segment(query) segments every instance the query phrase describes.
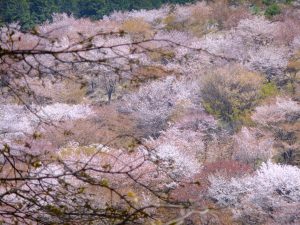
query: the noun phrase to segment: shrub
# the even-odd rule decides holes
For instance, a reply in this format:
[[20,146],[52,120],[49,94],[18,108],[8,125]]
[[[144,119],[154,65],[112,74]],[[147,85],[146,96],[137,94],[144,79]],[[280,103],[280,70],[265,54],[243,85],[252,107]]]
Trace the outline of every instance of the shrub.
[[237,66],[233,66],[230,68],[220,69],[214,72],[204,80],[202,87],[202,94],[203,104],[206,111],[214,115],[222,120],[227,123],[231,124],[234,122],[241,121],[244,116],[250,111],[251,111],[258,101],[260,97],[260,92],[259,92],[262,82],[262,78],[257,74],[246,70],[241,67]]
[[149,39],[153,34],[151,25],[143,20],[142,18],[133,18],[135,19],[130,19],[126,21],[122,24],[121,29],[125,31],[127,33],[132,37],[134,41],[144,40],[145,39]]
[[223,21],[223,26],[225,29],[229,29],[235,27],[239,24],[240,21],[245,19],[250,18],[251,14],[250,14],[248,9],[246,7],[240,6],[233,9],[229,8],[230,10],[229,16],[227,16],[226,20]]
[[220,29],[224,27],[224,23],[229,17],[231,13],[229,8],[228,5],[228,1],[226,0],[223,0],[219,1],[214,1],[213,5],[212,3],[211,5],[213,18],[217,23]]
[[159,62],[163,63],[173,59],[175,58],[175,52],[170,49],[157,48],[159,49],[154,49],[154,50],[149,52],[148,54],[152,61]]
[[273,0],[263,0],[262,3],[269,6],[270,5],[275,1]]
[[187,21],[182,21],[178,20],[178,19],[175,14],[170,14],[164,18],[163,21],[164,26],[165,24],[165,28],[167,31],[176,30],[183,30],[185,26],[185,22]]
[[269,5],[265,11],[265,16],[270,17],[271,17],[280,13],[281,12],[280,7],[276,4],[271,4],[270,7]]
[[278,92],[278,89],[275,83],[273,82],[270,82],[263,84],[261,90],[261,97],[264,98],[275,96]]
[[130,82],[132,86],[139,86],[143,83],[147,82],[148,81],[155,80],[157,79],[166,77],[169,73],[167,72],[170,72],[166,70],[161,66],[140,66],[133,74],[133,76]]
[[[38,97],[39,95],[41,99],[49,99],[49,101],[54,103],[56,102],[70,104],[79,104],[84,101],[85,95],[86,97],[87,87],[74,80],[68,79],[70,80],[64,80],[60,82],[54,83],[54,84],[49,81],[44,81],[44,86],[40,87],[38,81],[37,81],[35,86],[34,87],[35,92]],[[47,91],[44,91],[46,87]]]
[[296,53],[289,61],[287,68],[288,81],[285,88],[288,93],[294,95],[295,95],[296,98],[299,98],[300,82],[300,51]]
[[201,2],[194,7],[191,12],[191,16],[189,20],[189,31],[191,31],[193,35],[200,37],[208,32],[209,32],[211,25],[215,22],[213,21],[212,20],[212,12],[211,8],[202,2]]
[[[292,9],[284,8],[282,12],[279,17],[279,19],[283,22],[277,23],[278,27],[275,31],[275,37],[274,41],[280,43],[278,44],[283,44],[288,45],[293,43],[300,34],[300,27],[299,18],[297,14]],[[295,50],[299,48],[295,46]]]
[[250,9],[251,13],[255,15],[258,15],[261,11],[260,7],[256,5],[253,5]]
[[92,144],[97,143],[107,144],[109,146],[119,148],[125,148],[132,143],[133,138],[131,136],[135,136],[134,130],[135,126],[135,122],[130,116],[121,114],[117,111],[114,105],[108,105],[94,110],[94,114],[86,118],[79,119],[75,121],[68,120],[59,126],[53,128],[48,126],[45,130],[45,138],[58,147],[60,147],[73,140],[75,140],[81,145],[88,145]]
[[295,72],[300,71],[300,51],[298,51],[289,61],[287,67],[288,71],[293,72]]

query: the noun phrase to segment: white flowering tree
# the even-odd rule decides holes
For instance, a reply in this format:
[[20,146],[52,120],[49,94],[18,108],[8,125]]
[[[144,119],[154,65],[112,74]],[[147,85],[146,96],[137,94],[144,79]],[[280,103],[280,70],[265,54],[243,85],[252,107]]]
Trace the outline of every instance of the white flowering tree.
[[241,161],[246,163],[255,164],[261,161],[266,161],[272,157],[272,148],[274,143],[274,139],[271,134],[269,134],[258,129],[253,128],[249,128],[243,127],[240,132],[234,135],[234,151],[233,156],[235,160]]
[[298,167],[286,165],[280,165],[269,162],[263,164],[253,175],[249,175],[243,178],[233,178],[229,180],[223,177],[217,175],[210,177],[211,186],[209,190],[209,195],[219,204],[223,206],[229,206],[233,211],[236,217],[248,224],[258,224],[262,223],[273,224],[281,224],[285,223],[290,224],[297,224],[300,222],[300,218],[298,213],[300,209],[300,170]]
[[165,79],[147,83],[147,84],[142,87],[135,93],[129,94],[124,96],[123,100],[125,104],[121,105],[120,109],[132,113],[138,120],[138,125],[144,134],[145,137],[152,136],[158,136],[159,132],[165,128],[169,119],[169,118],[179,104],[183,103],[192,104],[190,105],[196,104],[197,99],[196,99],[199,94],[199,88],[197,82],[183,80],[179,82],[174,76],[170,76]]
[[276,97],[276,102],[257,107],[255,112],[252,117],[252,119],[256,122],[265,126],[269,126],[285,121],[294,121],[298,114],[300,110],[300,106],[298,102],[286,98],[278,97],[277,99]]

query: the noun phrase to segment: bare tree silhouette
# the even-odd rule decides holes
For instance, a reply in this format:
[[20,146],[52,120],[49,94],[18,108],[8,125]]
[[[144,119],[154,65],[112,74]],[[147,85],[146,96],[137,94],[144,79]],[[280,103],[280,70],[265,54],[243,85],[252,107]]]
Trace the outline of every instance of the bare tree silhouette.
[[[153,156],[152,150],[142,145],[137,151],[121,150],[114,152],[106,151],[107,144],[100,146],[93,146],[87,155],[74,158],[40,149],[33,151],[32,146],[38,140],[39,136],[36,132],[25,145],[20,148],[4,143],[0,153],[0,221],[6,224],[145,224],[145,222],[156,222],[162,219],[158,212],[160,210],[174,210],[181,213],[180,217],[174,219],[166,224],[181,223],[184,219],[193,214],[205,215],[213,210],[194,210],[190,202],[180,202],[172,198],[170,194],[171,188],[165,183],[171,183],[175,181],[160,165],[159,159]],[[25,34],[20,32],[17,27],[6,26],[0,29],[0,66],[2,98],[15,98],[39,119],[41,123],[51,123],[40,116],[32,103],[39,105],[44,103],[36,92],[35,84],[40,88],[45,87],[47,82],[54,84],[68,79],[84,87],[94,83],[89,79],[93,76],[104,76],[103,82],[109,103],[115,90],[115,84],[124,76],[143,64],[139,59],[143,54],[157,50],[150,46],[153,42],[171,45],[177,44],[167,40],[150,38],[134,42],[120,39],[126,35],[124,31],[108,32],[98,32],[90,36],[79,34],[76,41],[71,41],[67,38],[65,42],[51,37],[52,31],[44,33],[36,31]],[[133,138],[137,144],[141,142],[137,139]],[[110,78],[108,74],[113,74]]]

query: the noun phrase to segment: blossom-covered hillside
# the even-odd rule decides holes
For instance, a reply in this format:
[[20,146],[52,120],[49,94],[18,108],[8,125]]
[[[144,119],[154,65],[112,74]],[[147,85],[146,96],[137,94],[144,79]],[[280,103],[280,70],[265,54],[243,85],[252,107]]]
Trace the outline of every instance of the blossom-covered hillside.
[[0,140],[1,146],[0,165],[0,221],[6,224],[208,224],[300,224],[300,14],[300,1],[222,1],[199,1],[193,4],[181,5],[165,5],[158,9],[122,12],[116,11],[100,20],[78,19],[64,13],[53,15],[53,20],[37,26],[30,32],[23,32],[17,23],[2,26],[0,36],[0,83],[1,89],[0,104]]

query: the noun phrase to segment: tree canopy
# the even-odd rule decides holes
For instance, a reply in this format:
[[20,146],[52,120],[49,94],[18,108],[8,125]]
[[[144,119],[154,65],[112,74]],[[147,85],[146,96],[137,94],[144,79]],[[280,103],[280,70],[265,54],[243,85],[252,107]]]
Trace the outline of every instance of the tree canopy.
[[9,23],[18,21],[24,29],[32,28],[34,25],[39,24],[51,18],[52,13],[64,13],[73,14],[74,16],[79,18],[84,17],[88,17],[92,19],[99,19],[115,10],[123,10],[146,9],[156,8],[162,6],[160,5],[168,3],[181,4],[195,1],[193,0],[142,0],[144,1],[136,0],[62,0],[0,0],[0,22],[5,23]]

